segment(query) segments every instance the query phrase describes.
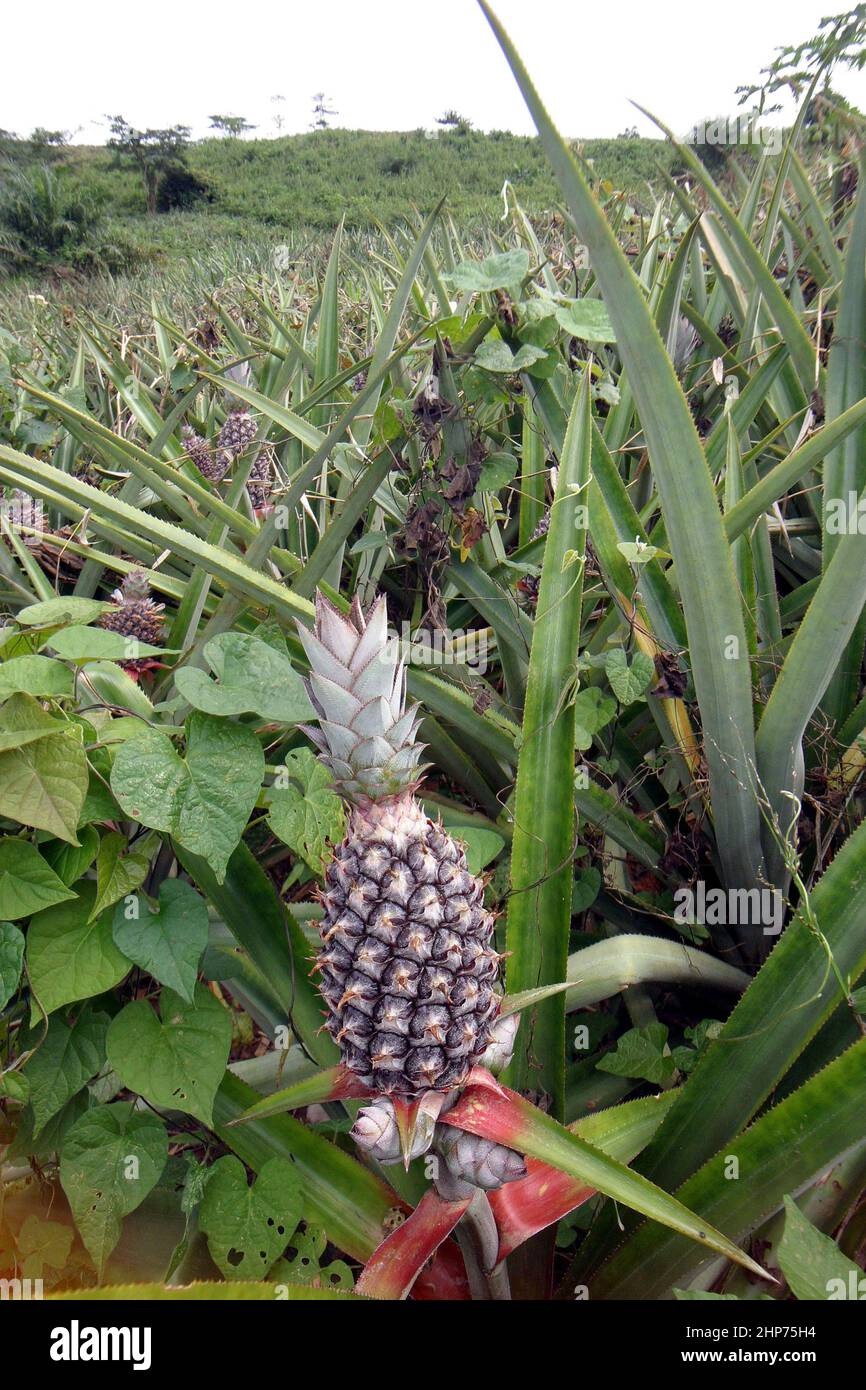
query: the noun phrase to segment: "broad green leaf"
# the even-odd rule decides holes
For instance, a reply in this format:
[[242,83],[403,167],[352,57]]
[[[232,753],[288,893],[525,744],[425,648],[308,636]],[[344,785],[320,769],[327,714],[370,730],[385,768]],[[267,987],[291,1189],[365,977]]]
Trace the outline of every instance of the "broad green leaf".
[[511,374],[520,372],[546,356],[545,350],[525,343],[514,354],[506,343],[501,338],[487,338],[475,352],[475,362],[477,366],[495,373]]
[[[57,733],[0,753],[0,815],[38,829],[46,830],[56,837],[74,845],[78,844],[76,832],[89,781],[87,760],[84,748],[74,727],[70,726],[68,732]],[[32,710],[18,703],[10,712],[11,700],[4,708],[7,732],[17,732],[18,725],[33,729]]]
[[455,838],[463,843],[466,855],[467,865],[471,874],[478,875],[501,851],[506,841],[494,831],[474,827],[458,826],[454,832]]
[[519,286],[529,271],[529,253],[522,247],[502,253],[494,254],[480,261],[465,261],[457,265],[446,277],[457,290],[468,292],[487,292]]
[[264,757],[259,742],[251,730],[228,721],[196,712],[188,719],[186,755],[182,759],[167,736],[154,730],[123,743],[118,751],[111,773],[111,789],[126,814],[150,827],[172,834],[180,843],[212,865],[218,880],[222,881],[229,858],[238,843],[258,795],[264,773]]
[[493,492],[498,492],[512,481],[518,471],[518,461],[513,454],[501,452],[488,455],[482,462],[481,471],[476,490],[480,492],[488,491]]
[[55,904],[75,897],[30,841],[6,836],[0,842],[0,918],[12,921],[29,916]]
[[84,1114],[71,1128],[64,1139],[60,1167],[60,1180],[82,1239],[100,1274],[121,1233],[122,1218],[138,1206],[157,1183],[168,1157],[168,1137],[162,1121],[150,1113],[136,1113],[128,1102],[99,1107]]
[[210,679],[205,672],[193,667],[182,667],[176,672],[175,683],[180,694],[195,708],[213,715],[230,716],[252,711],[268,722],[292,724],[315,716],[302,682],[286,656],[256,636],[242,633],[220,633],[204,646],[204,655],[217,680]]
[[116,985],[130,970],[130,962],[117,949],[112,940],[110,912],[90,920],[96,885],[90,881],[82,883],[80,895],[72,902],[61,903],[32,917],[27,936],[27,963],[33,995],[32,1016],[34,1021],[40,1017],[40,1005],[48,1015],[64,1004],[100,994]]
[[606,1054],[596,1063],[597,1069],[616,1075],[643,1079],[661,1087],[672,1079],[676,1070],[674,1059],[665,1051],[668,1032],[667,1026],[656,1021],[640,1027],[630,1029],[619,1037],[615,1051]]
[[778,1264],[793,1294],[798,1300],[859,1299],[866,1295],[866,1280],[861,1269],[844,1255],[832,1239],[815,1228],[803,1215],[791,1197],[786,1195],[784,1202],[785,1220],[782,1238],[776,1250]]
[[131,902],[118,902],[113,917],[113,936],[116,945],[130,960],[175,992],[188,1003],[192,1003],[199,963],[208,940],[208,915],[205,900],[183,880],[171,879],[163,882],[160,889],[158,910],[154,911],[142,893]]
[[616,333],[604,303],[598,299],[585,298],[567,300],[556,303],[553,310],[557,321],[567,333],[577,338],[591,342],[611,343],[616,341]]
[[289,750],[286,756],[287,783],[275,786],[269,793],[268,823],[275,834],[309,865],[318,876],[322,873],[329,846],[342,839],[345,818],[341,800],[334,791],[330,772],[309,749]]
[[610,685],[621,704],[626,705],[631,704],[640,698],[655,675],[655,667],[652,658],[644,652],[636,651],[630,664],[626,652],[620,648],[607,653],[605,660],[605,669]]
[[124,661],[164,655],[164,649],[105,628],[74,625],[59,631],[50,638],[49,646],[64,660],[78,662],[111,660]]
[[17,1235],[16,1242],[19,1255],[22,1260],[22,1273],[24,1278],[43,1279],[47,1269],[62,1271],[70,1255],[74,1233],[70,1226],[57,1221],[43,1220],[35,1215],[29,1215],[24,1221]]
[[27,1041],[30,1046],[39,1043],[22,1070],[30,1083],[30,1103],[33,1109],[34,1131],[38,1133],[51,1118],[99,1072],[105,1062],[105,1040],[109,1019],[107,1015],[84,1009],[70,1021],[58,1014],[51,1016],[44,1041],[40,1041],[41,1032],[38,1026]]
[[24,959],[25,939],[23,933],[13,923],[0,921],[0,1009],[1,1011],[18,988]]
[[108,832],[101,839],[97,856],[97,890],[92,915],[96,915],[138,889],[144,881],[149,867],[148,856],[134,851],[126,852],[128,848],[126,838],[121,832]]
[[302,1216],[301,1186],[296,1166],[287,1159],[276,1156],[264,1163],[253,1183],[249,1185],[243,1163],[233,1155],[218,1159],[211,1169],[199,1213],[199,1223],[207,1238],[211,1256],[226,1279],[264,1278],[288,1244]]
[[160,1015],[156,1013],[149,1002],[142,1000],[127,1004],[112,1022],[108,1032],[107,1053],[109,1063],[124,1083],[158,1108],[183,1111],[211,1125],[214,1096],[224,1073],[231,1043],[231,1018],[226,1008],[202,985],[197,985],[192,1006],[170,989],[163,989],[160,996]]
[[91,598],[79,597],[69,595],[43,601],[24,607],[16,615],[16,620],[20,623],[29,626],[48,626],[74,624],[86,624],[94,620],[112,606],[108,603]]
[[65,885],[69,886],[74,884],[81,878],[97,857],[100,845],[99,835],[92,825],[83,825],[79,822],[79,845],[73,845],[56,840],[49,841],[41,846],[42,855]]
[[39,698],[68,696],[72,693],[72,673],[61,661],[39,655],[28,655],[15,657],[0,664],[0,701],[16,693],[26,693]]
[[2,716],[4,727],[0,734],[0,753],[15,749],[61,731],[65,725],[45,711],[35,698],[25,693],[16,693],[9,698],[3,707]]
[[595,735],[615,717],[617,709],[616,701],[596,686],[591,686],[577,692],[573,702],[575,721],[575,746],[580,750],[585,750],[591,747]]

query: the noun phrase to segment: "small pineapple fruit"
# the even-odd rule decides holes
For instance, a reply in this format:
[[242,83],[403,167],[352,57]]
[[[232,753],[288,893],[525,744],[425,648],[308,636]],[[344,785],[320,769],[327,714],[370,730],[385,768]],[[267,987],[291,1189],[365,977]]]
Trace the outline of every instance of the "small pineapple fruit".
[[245,409],[229,411],[218,437],[218,449],[228,457],[228,462],[233,462],[250,444],[256,437],[257,427],[251,414]]
[[182,440],[187,455],[194,464],[202,476],[212,481],[220,481],[224,475],[228,466],[228,459],[218,457],[206,439],[197,434],[190,426],[186,425],[182,428]]
[[124,578],[119,589],[114,590],[111,597],[115,607],[103,613],[99,619],[99,626],[150,645],[159,645],[164,625],[164,605],[153,600],[145,571],[133,568]]
[[322,924],[321,991],[328,1007],[327,1029],[339,1044],[344,1064],[373,1090],[407,1098],[458,1087],[485,1051],[499,1006],[495,986],[499,958],[491,944],[493,917],[483,906],[483,883],[469,872],[463,850],[440,825],[429,820],[414,793],[419,781],[418,707],[405,708],[405,668],[388,636],[385,598],[380,596],[365,619],[356,597],[348,619],[317,593],[315,633],[298,628],[311,668],[307,691],[319,717],[319,729],[307,729],[352,809],[346,837],[326,869]]
[[260,512],[267,507],[271,492],[271,479],[270,460],[267,453],[264,449],[258,456],[251,467],[247,487],[247,491],[254,511]]
[[494,1190],[509,1182],[526,1177],[527,1169],[525,1158],[519,1153],[493,1141],[448,1125],[447,1120],[437,1127],[436,1146],[453,1178],[485,1190]]

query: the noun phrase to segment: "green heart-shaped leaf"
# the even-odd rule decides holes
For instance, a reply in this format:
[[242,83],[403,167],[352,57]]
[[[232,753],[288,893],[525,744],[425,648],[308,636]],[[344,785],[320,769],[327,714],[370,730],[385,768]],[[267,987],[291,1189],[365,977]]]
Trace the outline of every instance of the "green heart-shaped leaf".
[[198,967],[208,939],[208,917],[206,902],[190,885],[181,880],[165,880],[160,889],[158,910],[154,911],[143,895],[138,895],[133,902],[118,903],[114,911],[113,934],[115,943],[126,956],[189,1003],[193,1002]]
[[81,884],[81,893],[74,901],[61,903],[32,917],[27,936],[27,962],[33,994],[32,1020],[40,1018],[40,1003],[48,1015],[65,1003],[100,994],[116,985],[128,972],[131,962],[115,947],[111,932],[111,913],[105,913],[94,920],[90,920],[96,885],[89,881]]
[[168,1157],[168,1141],[165,1127],[159,1118],[150,1114],[137,1114],[129,1103],[116,1103],[89,1111],[80,1117],[64,1137],[60,1165],[60,1180],[82,1239],[101,1275],[104,1264],[120,1237],[122,1218],[137,1207],[157,1183]]
[[186,756],[181,758],[166,735],[153,730],[120,745],[111,773],[111,789],[126,814],[148,826],[172,834],[181,845],[204,858],[212,867],[219,882],[223,880],[228,859],[238,843],[258,794],[264,773],[264,757],[258,740],[250,729],[197,712],[188,719]]
[[315,716],[302,680],[295,671],[286,655],[255,635],[236,633],[222,633],[210,640],[204,648],[204,655],[219,683],[197,668],[183,667],[177,671],[175,681],[178,691],[195,708],[213,715],[230,716],[252,711],[268,722],[292,724]]
[[163,989],[160,996],[160,1017],[145,1000],[128,1004],[112,1021],[107,1038],[107,1060],[126,1086],[140,1094],[154,1106],[184,1111],[208,1124],[212,1122],[213,1099],[224,1073],[231,1043],[231,1019],[228,1012],[203,985],[197,985],[192,1006],[170,989]]
[[275,1156],[263,1164],[253,1185],[249,1187],[243,1163],[235,1156],[225,1156],[213,1165],[199,1212],[199,1223],[206,1235],[211,1255],[226,1279],[263,1279],[286,1247],[302,1216],[301,1187],[295,1166],[287,1159]]
[[31,842],[17,838],[7,837],[0,841],[0,919],[15,920],[29,916],[55,904],[75,897]]

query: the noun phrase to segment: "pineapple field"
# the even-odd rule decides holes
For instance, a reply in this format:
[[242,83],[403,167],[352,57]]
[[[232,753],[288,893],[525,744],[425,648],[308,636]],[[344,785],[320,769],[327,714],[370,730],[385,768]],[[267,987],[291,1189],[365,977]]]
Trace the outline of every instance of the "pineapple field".
[[501,24],[483,1],[493,61],[526,100],[554,193],[545,212],[526,210],[518,183],[504,187],[498,212],[464,222],[443,202],[367,228],[337,220],[328,235],[262,243],[255,256],[205,257],[78,280],[20,277],[0,284],[0,1272],[5,1297],[87,1300],[735,1302],[776,1306],[866,1297],[866,164],[862,115],[815,93],[866,22],[864,5],[828,34],[781,139],[732,143],[716,168],[658,120],[661,155],[640,198],[598,175],[580,148],[563,140]]

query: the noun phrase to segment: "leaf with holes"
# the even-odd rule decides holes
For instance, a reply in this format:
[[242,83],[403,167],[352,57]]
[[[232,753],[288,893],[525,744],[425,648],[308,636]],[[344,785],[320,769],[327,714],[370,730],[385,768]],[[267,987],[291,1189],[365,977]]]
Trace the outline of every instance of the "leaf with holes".
[[295,1165],[287,1159],[275,1156],[263,1164],[254,1183],[248,1186],[246,1171],[240,1160],[232,1155],[218,1160],[212,1167],[199,1212],[199,1223],[206,1236],[212,1258],[227,1279],[263,1279],[283,1251],[302,1217],[301,1185]]
[[292,750],[286,755],[287,785],[280,785],[281,776],[269,796],[268,823],[275,834],[310,866],[316,874],[321,874],[329,844],[339,842],[343,835],[344,817],[342,802],[332,788],[332,779],[328,770],[309,749]]
[[122,1218],[137,1207],[157,1183],[168,1157],[168,1138],[162,1120],[150,1114],[137,1114],[128,1102],[97,1107],[82,1115],[65,1136],[61,1153],[60,1180],[82,1239],[100,1274],[121,1233]]
[[231,1043],[231,1018],[226,1008],[202,985],[197,985],[192,1006],[170,989],[163,989],[160,996],[160,1016],[145,999],[127,1004],[111,1023],[107,1039],[107,1055],[109,1063],[125,1085],[159,1108],[181,1110],[208,1124],[212,1123],[213,1100],[225,1070]]
[[278,1283],[301,1284],[318,1288],[351,1290],[355,1284],[351,1270],[345,1261],[335,1260],[323,1267],[320,1262],[327,1243],[326,1232],[319,1226],[307,1224],[304,1231],[297,1231],[291,1240],[292,1252],[287,1258],[279,1260],[270,1272],[270,1279]]

